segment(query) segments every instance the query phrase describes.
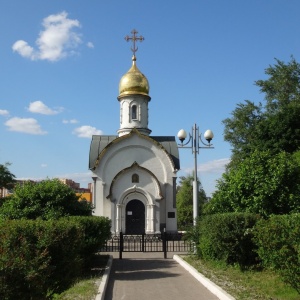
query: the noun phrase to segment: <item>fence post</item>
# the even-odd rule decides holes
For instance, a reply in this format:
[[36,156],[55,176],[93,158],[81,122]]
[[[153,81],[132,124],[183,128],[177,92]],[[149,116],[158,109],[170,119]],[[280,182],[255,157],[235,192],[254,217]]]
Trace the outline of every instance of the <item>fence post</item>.
[[145,246],[144,248],[145,244],[144,246],[145,238],[144,240],[145,234],[144,232],[142,235],[142,252],[145,252]]
[[123,245],[123,234],[121,230],[120,234],[120,238],[119,253],[119,259],[122,259]]
[[163,245],[164,259],[168,258],[167,257],[167,239],[166,230],[164,227],[163,238]]

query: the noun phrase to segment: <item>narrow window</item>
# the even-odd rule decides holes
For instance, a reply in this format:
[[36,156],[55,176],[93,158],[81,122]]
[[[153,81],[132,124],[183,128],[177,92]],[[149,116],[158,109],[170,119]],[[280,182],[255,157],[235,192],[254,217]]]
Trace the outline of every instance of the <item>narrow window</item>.
[[132,119],[137,119],[137,107],[138,106],[134,105],[132,107]]
[[133,174],[132,177],[132,183],[139,183],[139,178],[138,174]]

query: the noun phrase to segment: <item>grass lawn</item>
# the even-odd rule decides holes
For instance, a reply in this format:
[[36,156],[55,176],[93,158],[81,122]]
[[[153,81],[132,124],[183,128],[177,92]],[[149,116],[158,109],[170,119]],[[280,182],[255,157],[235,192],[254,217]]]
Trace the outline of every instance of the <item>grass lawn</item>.
[[238,300],[299,300],[300,296],[297,292],[286,284],[282,282],[278,275],[273,272],[268,270],[260,271],[253,270],[241,271],[238,266],[228,266],[224,264],[216,262],[207,262],[197,259],[193,256],[187,256],[182,258],[201,273]]
[[53,296],[53,299],[58,300],[91,300],[96,296],[101,279],[108,261],[109,255],[95,255],[94,260],[93,268],[91,269],[85,274],[80,278],[78,278],[77,282],[71,287],[67,290],[61,294]]

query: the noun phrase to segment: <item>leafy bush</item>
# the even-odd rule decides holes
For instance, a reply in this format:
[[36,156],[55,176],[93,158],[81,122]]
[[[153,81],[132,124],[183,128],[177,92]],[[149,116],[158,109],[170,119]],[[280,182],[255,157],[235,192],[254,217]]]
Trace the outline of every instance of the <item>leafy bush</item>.
[[84,228],[77,223],[66,220],[50,221],[9,220],[0,223],[0,299],[46,299],[46,295],[64,288],[70,284],[74,278],[79,275],[81,271],[82,261],[79,252],[82,246],[84,235]]
[[69,219],[78,223],[84,227],[84,239],[83,244],[81,250],[81,255],[84,259],[85,265],[88,265],[92,256],[91,254],[98,252],[104,245],[106,241],[110,238],[111,232],[111,222],[109,218],[103,217],[98,217],[94,216],[92,217],[70,217]]
[[257,215],[244,213],[227,213],[225,214],[218,214],[205,216],[198,223],[199,228],[198,230],[199,234],[198,255],[204,259],[211,260],[220,260],[225,262],[228,264],[233,264],[237,263],[242,268],[253,265],[257,263],[257,255],[255,251],[256,247],[252,240],[253,235],[252,230],[258,219]]
[[69,217],[56,220],[4,220],[0,221],[0,299],[6,300],[15,299],[28,299],[32,300],[39,299],[45,299],[53,294],[61,291],[70,285],[84,270],[94,253],[99,250],[110,235],[110,219],[102,217]]
[[0,218],[7,219],[35,219],[40,218],[46,220],[57,219],[66,216],[90,216],[92,213],[92,206],[85,201],[79,201],[75,192],[68,186],[62,183],[57,179],[52,180],[48,179],[38,183],[27,182],[23,185],[17,185],[12,195],[6,198],[6,200],[0,208]]
[[291,215],[276,215],[272,216],[267,220],[261,220],[256,226],[254,233],[255,238],[254,239],[258,247],[258,253],[264,265],[273,269],[280,274],[283,280],[297,290],[300,295],[300,214],[293,214]]

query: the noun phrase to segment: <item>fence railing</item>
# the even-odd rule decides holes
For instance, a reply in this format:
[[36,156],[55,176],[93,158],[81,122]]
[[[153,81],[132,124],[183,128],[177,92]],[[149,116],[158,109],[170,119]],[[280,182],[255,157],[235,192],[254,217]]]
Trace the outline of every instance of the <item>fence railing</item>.
[[193,243],[185,239],[184,234],[180,233],[175,234],[171,233],[153,234],[129,235],[123,234],[121,231],[120,234],[113,235],[110,240],[107,240],[104,246],[101,250],[103,252],[119,252],[119,258],[122,259],[122,252],[164,252],[164,258],[167,258],[167,252],[187,253],[193,250]]

